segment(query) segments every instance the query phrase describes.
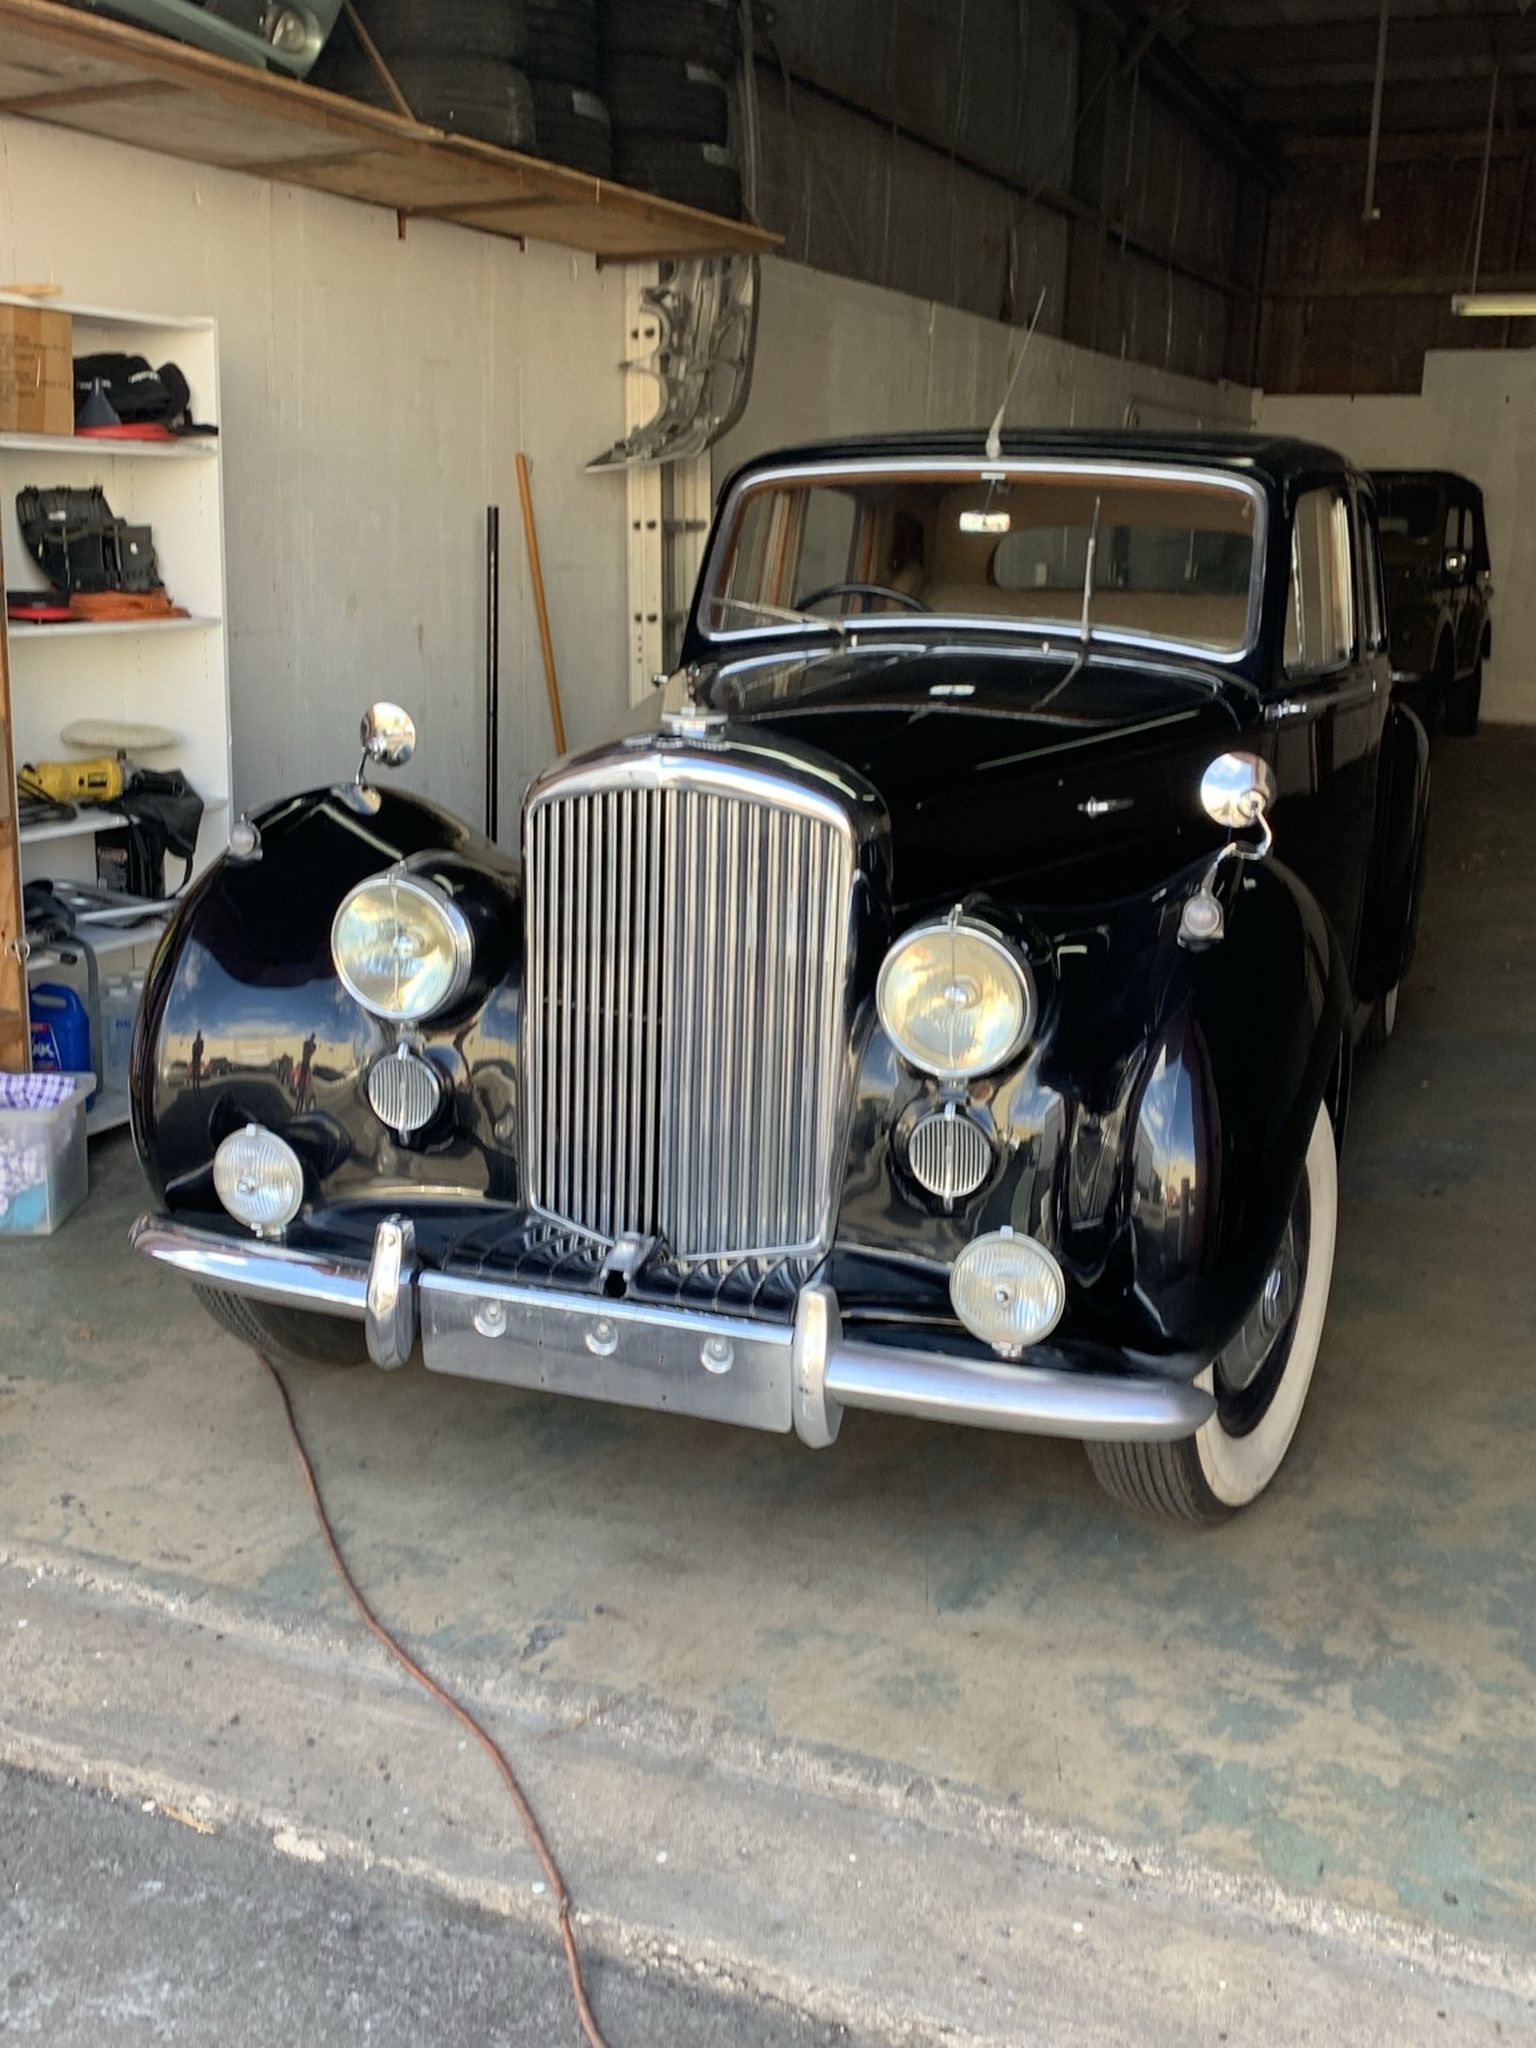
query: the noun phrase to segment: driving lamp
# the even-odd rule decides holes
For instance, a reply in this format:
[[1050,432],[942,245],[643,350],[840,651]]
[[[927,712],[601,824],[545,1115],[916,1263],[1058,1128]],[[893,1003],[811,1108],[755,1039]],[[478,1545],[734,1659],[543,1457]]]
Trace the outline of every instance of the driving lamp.
[[421,1021],[447,1008],[462,995],[471,975],[473,939],[465,916],[436,885],[420,877],[392,871],[360,883],[342,900],[332,927],[332,952],[337,974],[352,996],[372,1014],[396,1022]]
[[304,1172],[298,1156],[283,1139],[253,1122],[225,1139],[217,1149],[214,1161],[214,1181],[217,1194],[227,1213],[260,1236],[278,1235],[297,1214],[304,1199]]
[[1055,1328],[1066,1306],[1065,1281],[1059,1265],[1045,1246],[1006,1227],[974,1239],[958,1256],[951,1271],[950,1292],[955,1312],[970,1332],[1006,1358],[1017,1358],[1027,1346],[1040,1342]]
[[963,1080],[988,1074],[1011,1059],[1025,1041],[1034,1023],[1034,992],[1028,966],[1016,949],[989,927],[956,912],[944,921],[913,929],[894,944],[883,963],[876,988],[880,1022],[905,1060],[920,1071],[940,1079]]

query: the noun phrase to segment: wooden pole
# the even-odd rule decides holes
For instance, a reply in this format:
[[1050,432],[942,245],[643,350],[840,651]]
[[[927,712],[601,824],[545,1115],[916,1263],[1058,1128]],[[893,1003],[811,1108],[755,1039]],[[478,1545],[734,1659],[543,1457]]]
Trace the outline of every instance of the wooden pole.
[[536,609],[556,752],[563,756],[567,748],[553,645],[547,607],[531,490],[530,476],[526,455],[520,451],[516,458],[517,477]]
[[403,117],[414,122],[417,118],[359,14],[353,0],[343,0],[343,10],[371,66],[383,85],[397,112]]

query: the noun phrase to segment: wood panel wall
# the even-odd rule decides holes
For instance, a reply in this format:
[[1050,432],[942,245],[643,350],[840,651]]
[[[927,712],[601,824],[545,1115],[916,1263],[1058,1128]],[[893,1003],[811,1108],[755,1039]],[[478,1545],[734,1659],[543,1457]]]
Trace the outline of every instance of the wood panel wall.
[[[1451,313],[1451,295],[1468,290],[1472,279],[1484,138],[1470,135],[1386,138],[1377,172],[1375,221],[1364,221],[1365,141],[1328,141],[1292,154],[1286,185],[1272,199],[1260,327],[1257,380],[1267,391],[1376,394],[1419,392],[1426,351],[1536,346],[1536,320],[1464,319]],[[1489,291],[1536,290],[1536,136],[1497,137],[1489,168],[1478,282]]]

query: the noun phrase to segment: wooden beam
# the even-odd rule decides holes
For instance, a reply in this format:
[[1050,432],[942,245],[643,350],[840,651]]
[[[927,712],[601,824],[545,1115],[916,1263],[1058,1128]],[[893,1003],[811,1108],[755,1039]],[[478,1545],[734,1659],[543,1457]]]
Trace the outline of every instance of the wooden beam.
[[[1452,296],[1468,290],[1467,275],[1396,273],[1378,275],[1366,272],[1319,275],[1301,275],[1279,278],[1266,285],[1265,298],[1305,300],[1396,298],[1441,298],[1448,304]],[[1480,292],[1536,292],[1536,270],[1505,273],[1484,273],[1477,284]]]
[[[1208,76],[1225,80],[1262,80],[1277,74],[1345,69],[1371,76],[1375,65],[1378,25],[1373,13],[1370,18],[1309,24],[1277,22],[1262,30],[1215,29],[1193,33],[1183,46],[1191,61]],[[1469,12],[1433,17],[1402,17],[1395,9],[1389,20],[1387,47],[1388,76],[1407,65],[1474,64],[1486,75],[1495,56],[1509,69],[1523,58],[1536,60],[1536,11],[1522,15]]]
[[[1366,132],[1370,122],[1371,90],[1369,79],[1353,84],[1317,84],[1303,87],[1261,88],[1243,96],[1244,108],[1256,124],[1289,135],[1302,132]],[[1388,82],[1383,109],[1384,125],[1394,132],[1446,130],[1460,132],[1486,119],[1489,88],[1486,75],[1480,78]],[[1536,122],[1536,79],[1522,75],[1505,79],[1500,88],[1497,122],[1526,126]]]
[[[1382,135],[1378,151],[1379,162],[1434,162],[1447,165],[1469,158],[1481,161],[1487,139],[1485,129],[1470,127],[1458,130]],[[1358,161],[1362,147],[1357,136],[1333,134],[1299,135],[1286,136],[1284,146],[1288,161],[1337,160]],[[1496,160],[1522,157],[1536,149],[1536,125],[1494,132],[1491,155]]]

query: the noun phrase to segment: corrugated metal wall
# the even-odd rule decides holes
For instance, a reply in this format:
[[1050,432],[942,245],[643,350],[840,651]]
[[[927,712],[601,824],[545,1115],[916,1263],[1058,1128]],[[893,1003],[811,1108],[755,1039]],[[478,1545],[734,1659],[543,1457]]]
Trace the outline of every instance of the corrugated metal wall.
[[1087,346],[1197,377],[1250,376],[1262,236],[1263,186],[1162,97],[1119,38],[1085,21],[1072,0],[851,0],[832,9],[812,0],[777,0],[775,25],[758,47],[757,77],[763,145],[759,212],[799,261],[999,319],[1026,321],[1044,287],[1043,329]]

